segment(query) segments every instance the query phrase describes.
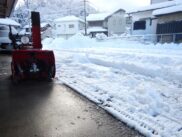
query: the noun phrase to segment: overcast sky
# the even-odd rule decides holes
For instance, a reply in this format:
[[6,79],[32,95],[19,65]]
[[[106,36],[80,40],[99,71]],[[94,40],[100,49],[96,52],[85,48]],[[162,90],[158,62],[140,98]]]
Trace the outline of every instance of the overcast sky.
[[99,8],[101,10],[110,11],[120,8],[122,8],[126,10],[130,10],[135,8],[137,7],[146,6],[150,4],[150,0],[88,0],[95,5],[95,7]]

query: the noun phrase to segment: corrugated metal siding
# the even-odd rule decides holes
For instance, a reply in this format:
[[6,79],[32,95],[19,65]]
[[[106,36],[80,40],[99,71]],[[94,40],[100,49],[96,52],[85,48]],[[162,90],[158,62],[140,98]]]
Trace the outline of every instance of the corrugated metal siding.
[[[162,42],[181,42],[182,40],[182,21],[172,21],[174,22],[170,22],[162,24],[158,24],[157,27],[157,34],[166,34],[162,36]],[[161,40],[161,36],[159,36],[158,39],[159,42]]]
[[161,34],[172,33],[182,33],[182,21],[174,21],[172,22],[171,22],[160,24],[157,25],[157,34]]

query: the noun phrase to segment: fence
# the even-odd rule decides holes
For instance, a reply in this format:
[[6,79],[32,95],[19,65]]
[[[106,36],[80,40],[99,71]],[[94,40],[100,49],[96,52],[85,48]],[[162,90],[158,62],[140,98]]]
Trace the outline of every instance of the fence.
[[182,43],[182,33],[172,33],[170,34],[154,34],[138,35],[130,35],[114,37],[110,37],[107,39],[124,39],[137,41],[144,42],[159,43]]

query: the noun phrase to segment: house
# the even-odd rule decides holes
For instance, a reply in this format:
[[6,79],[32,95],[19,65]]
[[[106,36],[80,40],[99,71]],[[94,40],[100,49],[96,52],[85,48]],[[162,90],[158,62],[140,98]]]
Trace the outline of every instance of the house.
[[67,39],[72,36],[84,29],[85,23],[83,20],[75,16],[67,16],[65,17],[59,18],[54,20],[56,31],[56,36],[65,38],[66,39]]
[[112,13],[99,13],[95,14],[91,14],[87,17],[88,27],[87,31],[88,33],[91,37],[95,37],[97,33],[105,33],[103,34],[108,35],[107,24],[106,20],[105,19]]
[[157,29],[158,39],[159,42],[182,42],[182,2],[178,2],[180,3],[176,3],[176,5],[174,6],[161,9],[160,9],[153,11],[153,16],[157,17],[158,19]]
[[107,24],[108,34],[109,36],[113,34],[117,34],[119,35],[125,32],[126,25],[125,14],[125,10],[121,9],[118,10],[114,12],[106,18]]
[[88,27],[88,33],[93,37],[98,33],[103,33],[110,36],[113,34],[117,34],[119,35],[125,32],[126,21],[125,20],[125,10],[121,9],[118,10],[114,12],[108,13],[103,13],[91,14],[87,17]]
[[157,29],[157,25],[158,21],[157,17],[153,15],[153,11],[156,10],[169,7],[175,6],[177,4],[173,1],[169,1],[165,0],[165,2],[161,2],[164,0],[152,0],[151,5],[134,10],[129,12],[128,14],[131,16],[132,16],[132,32],[131,30],[132,35],[139,35],[152,34],[156,34]]

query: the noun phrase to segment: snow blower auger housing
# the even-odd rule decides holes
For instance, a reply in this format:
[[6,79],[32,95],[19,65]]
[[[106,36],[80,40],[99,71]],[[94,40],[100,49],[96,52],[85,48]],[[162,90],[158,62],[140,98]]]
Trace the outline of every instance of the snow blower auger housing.
[[32,44],[30,47],[29,45],[22,47],[19,49],[15,49],[12,53],[12,61],[11,65],[12,75],[13,80],[16,81],[27,79],[49,79],[49,80],[55,77],[55,59],[53,51],[49,50],[42,50],[41,38],[40,29],[40,17],[39,12],[33,12],[31,13],[32,25]]

